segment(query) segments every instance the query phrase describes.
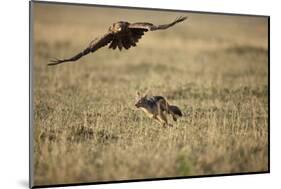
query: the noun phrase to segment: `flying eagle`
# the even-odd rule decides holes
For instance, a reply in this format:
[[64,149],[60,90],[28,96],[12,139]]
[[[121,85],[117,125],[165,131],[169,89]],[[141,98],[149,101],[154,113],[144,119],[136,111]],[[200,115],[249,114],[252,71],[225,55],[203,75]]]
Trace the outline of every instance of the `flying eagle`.
[[168,24],[160,25],[154,25],[151,23],[141,22],[135,23],[131,23],[123,21],[120,21],[112,24],[109,28],[107,33],[101,37],[93,40],[86,49],[74,56],[70,58],[66,59],[52,59],[48,65],[55,65],[67,62],[70,62],[75,61],[81,58],[81,57],[94,52],[100,48],[104,47],[110,43],[109,48],[116,49],[117,47],[121,51],[123,47],[126,49],[128,49],[133,46],[135,48],[136,44],[145,32],[150,31],[161,30],[166,29],[174,25],[187,19],[187,17],[179,17],[174,21]]

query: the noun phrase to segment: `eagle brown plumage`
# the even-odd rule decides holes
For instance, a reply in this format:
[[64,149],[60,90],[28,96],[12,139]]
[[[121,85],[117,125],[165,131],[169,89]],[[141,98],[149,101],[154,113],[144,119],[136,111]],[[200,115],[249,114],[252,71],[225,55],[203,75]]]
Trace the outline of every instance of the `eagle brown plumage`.
[[67,62],[70,62],[75,61],[81,58],[81,57],[94,52],[100,48],[104,47],[110,43],[109,48],[114,49],[118,48],[121,51],[123,47],[126,49],[128,49],[133,46],[134,48],[141,37],[145,34],[143,33],[149,31],[161,30],[166,29],[174,25],[187,19],[187,17],[179,17],[174,21],[168,24],[160,25],[152,25],[154,24],[144,22],[132,23],[122,21],[118,22],[115,23],[110,26],[107,33],[101,37],[93,40],[86,49],[72,57],[67,59],[54,59],[47,65],[55,65]]

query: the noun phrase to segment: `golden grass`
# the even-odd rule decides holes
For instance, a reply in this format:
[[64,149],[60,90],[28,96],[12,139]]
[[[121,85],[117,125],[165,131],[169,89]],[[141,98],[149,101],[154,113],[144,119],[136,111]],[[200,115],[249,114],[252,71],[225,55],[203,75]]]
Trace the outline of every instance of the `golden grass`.
[[[246,172],[268,171],[268,99],[267,18],[182,13],[84,7],[56,5],[41,5],[35,2],[34,11],[34,38],[33,87],[34,131],[33,135],[34,183],[36,185],[152,178]],[[165,31],[147,33],[138,43],[138,47],[122,52],[114,51],[104,48],[73,63],[60,65],[55,67],[46,67],[50,57],[68,57],[84,48],[96,36],[102,35],[112,22],[119,20],[142,21],[157,23],[166,23],[181,15],[189,15],[189,20]],[[175,104],[183,110],[185,116],[170,128],[163,128],[134,108],[134,97],[137,90],[144,91],[149,88],[151,94],[166,96],[171,104]]]

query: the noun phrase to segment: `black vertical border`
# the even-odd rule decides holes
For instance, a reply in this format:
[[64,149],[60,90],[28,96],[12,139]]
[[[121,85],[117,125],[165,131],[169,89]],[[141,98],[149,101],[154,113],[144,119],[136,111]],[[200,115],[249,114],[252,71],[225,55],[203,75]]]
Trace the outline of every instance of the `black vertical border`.
[[32,83],[33,75],[33,5],[33,1],[29,1],[29,187],[32,188],[34,183],[34,179],[33,174],[34,174],[33,163],[33,87]]
[[268,171],[270,174],[270,16],[268,16]]

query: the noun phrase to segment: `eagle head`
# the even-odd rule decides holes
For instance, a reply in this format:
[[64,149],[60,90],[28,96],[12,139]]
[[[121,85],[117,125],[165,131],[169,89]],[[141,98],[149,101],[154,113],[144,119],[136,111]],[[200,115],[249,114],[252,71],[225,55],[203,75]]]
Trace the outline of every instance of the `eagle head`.
[[118,22],[113,24],[111,25],[113,26],[110,26],[109,30],[114,33],[118,33],[122,31],[122,29],[123,31],[125,26],[123,22]]

